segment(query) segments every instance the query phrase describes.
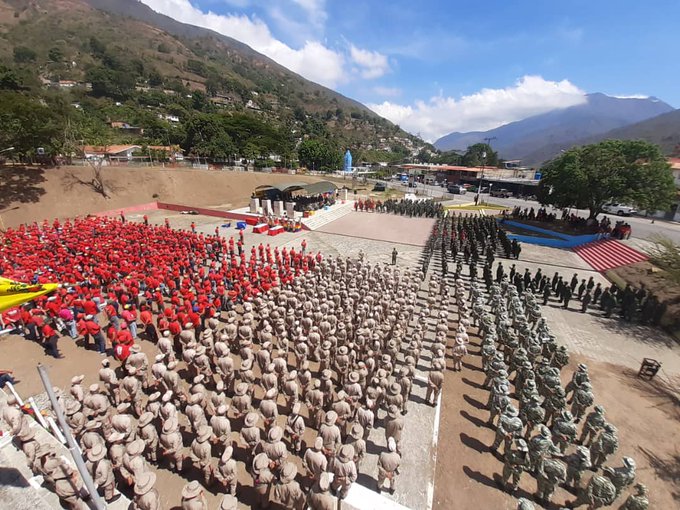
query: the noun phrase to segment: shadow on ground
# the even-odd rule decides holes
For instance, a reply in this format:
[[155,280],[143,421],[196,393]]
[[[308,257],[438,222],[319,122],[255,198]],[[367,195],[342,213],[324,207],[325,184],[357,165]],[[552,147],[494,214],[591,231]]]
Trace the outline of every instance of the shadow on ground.
[[0,167],[0,209],[4,209],[16,203],[37,203],[45,193],[45,189],[42,185],[46,180],[44,176],[45,170],[42,168],[20,167]]

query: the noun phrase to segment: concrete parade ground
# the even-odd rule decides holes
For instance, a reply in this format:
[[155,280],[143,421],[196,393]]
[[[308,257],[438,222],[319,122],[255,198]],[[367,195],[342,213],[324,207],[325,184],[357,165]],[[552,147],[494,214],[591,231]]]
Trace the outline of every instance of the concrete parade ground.
[[[476,327],[468,328],[471,343],[461,372],[453,372],[450,355],[440,402],[434,408],[424,402],[434,319],[431,320],[405,420],[402,463],[395,493],[376,493],[377,457],[387,446],[381,423],[385,413],[381,410],[376,417],[376,426],[368,440],[368,452],[360,468],[358,480],[340,507],[362,509],[515,509],[518,497],[533,498],[537,482],[531,474],[524,473],[518,493],[513,497],[499,488],[495,482],[503,467],[502,459],[489,452],[496,432],[486,424],[490,413],[485,407],[489,393],[481,384],[484,379]],[[571,356],[569,365],[562,370],[562,381],[565,386],[578,363],[588,363],[596,403],[605,406],[608,420],[618,427],[620,448],[606,463],[618,467],[623,456],[631,456],[637,461],[637,480],[649,488],[650,508],[676,509],[680,501],[680,397],[680,346],[659,329],[625,323],[617,318],[604,318],[598,311],[582,314],[577,300],[566,310],[553,301],[541,309],[559,343],[567,346]],[[397,266],[419,271],[423,247],[435,220],[403,217],[386,214],[353,212],[317,230],[286,233],[273,237],[252,233],[252,227],[245,232],[245,249],[262,244],[298,250],[303,239],[307,242],[307,251],[333,257],[359,257],[360,253],[373,264],[390,264],[394,247],[398,253]],[[46,358],[40,346],[14,335],[0,337],[1,368],[12,368],[19,382],[16,387],[22,396],[40,395],[44,391],[35,367],[40,362],[48,367],[53,383],[67,392],[71,376],[84,373],[86,385],[96,381],[101,358],[96,352],[84,350],[66,337],[59,342],[64,359]],[[501,259],[507,273],[512,263],[519,271],[540,269],[549,276],[558,271],[568,279],[577,272],[579,279],[593,276],[596,282],[609,282],[572,251],[524,245],[519,261]],[[237,236],[234,222],[227,228],[224,220],[196,215],[183,215],[166,211],[149,211],[149,222],[161,225],[167,217],[173,229],[188,229],[193,221],[198,231],[212,234],[217,227],[221,236]],[[202,479],[198,470],[190,469],[182,477],[166,469],[156,469],[163,508],[177,508],[186,479]],[[662,369],[653,381],[647,382],[635,377],[644,357],[662,361]],[[253,481],[242,468],[239,491],[246,496],[238,508],[247,508]],[[557,508],[576,497],[560,487],[548,508]],[[449,343],[455,335],[459,317],[452,303],[449,318]],[[217,508],[222,494],[210,487],[207,492],[209,508]],[[417,307],[427,307],[427,280],[422,283]],[[142,349],[153,359],[155,345],[141,340]],[[440,272],[440,263],[436,255],[427,275]],[[308,427],[303,443],[313,443],[315,432]],[[128,221],[142,221],[142,212],[127,214]],[[449,283],[453,286],[453,268],[449,268]],[[468,283],[467,269],[464,265],[463,278]],[[0,465],[0,476],[9,466]],[[624,496],[612,506],[618,508]],[[293,459],[303,472],[298,458]]]

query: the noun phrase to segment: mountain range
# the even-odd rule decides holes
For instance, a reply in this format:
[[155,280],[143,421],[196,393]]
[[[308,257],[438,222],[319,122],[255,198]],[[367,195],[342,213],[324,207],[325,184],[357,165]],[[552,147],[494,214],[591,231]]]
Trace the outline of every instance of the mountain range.
[[498,151],[500,157],[506,159],[521,159],[524,165],[536,166],[574,145],[593,142],[608,138],[642,138],[657,143],[667,138],[663,144],[666,151],[672,149],[680,131],[677,112],[668,104],[656,98],[618,98],[599,93],[587,94],[585,103],[562,109],[558,109],[507,124],[491,130],[461,133],[457,132],[444,136],[435,142],[435,148],[442,150],[465,150],[468,146],[489,139],[494,150]]
[[[105,73],[127,74],[133,90],[122,99],[110,94],[98,94],[97,98],[107,98],[115,102],[138,101],[139,94],[160,93],[168,89],[204,92],[223,112],[237,111],[246,113],[287,128],[296,137],[311,136],[332,137],[340,145],[374,149],[404,142],[404,151],[412,150],[411,143],[423,145],[418,139],[356,101],[304,78],[240,42],[211,30],[182,23],[156,12],[137,0],[0,0],[0,63],[18,67],[22,75],[32,75],[34,90],[46,82],[74,81],[80,83],[88,82],[88,71],[103,67]],[[162,115],[171,114],[161,106],[151,105]],[[93,51],[93,40],[102,49]],[[97,105],[102,112],[105,105],[100,101]]]

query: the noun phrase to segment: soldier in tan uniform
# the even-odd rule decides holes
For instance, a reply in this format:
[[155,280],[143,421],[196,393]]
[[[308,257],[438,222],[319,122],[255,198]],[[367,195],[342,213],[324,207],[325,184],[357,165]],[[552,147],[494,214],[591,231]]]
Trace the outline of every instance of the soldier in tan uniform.
[[88,469],[95,485],[103,494],[105,501],[110,503],[118,499],[121,495],[114,496],[115,490],[115,481],[113,468],[110,462],[106,456],[107,452],[103,445],[98,443],[91,449],[87,451]]
[[323,441],[324,452],[327,457],[333,457],[341,444],[341,434],[337,424],[336,426],[337,414],[333,411],[329,411],[325,416],[325,420],[319,429],[318,433]]
[[300,403],[296,402],[292,407],[291,413],[287,418],[285,431],[291,447],[294,452],[299,454],[301,450],[302,439],[306,429],[303,417],[300,414]]
[[302,463],[307,472],[307,476],[314,482],[318,481],[320,476],[327,470],[328,465],[328,461],[323,452],[323,440],[320,436],[315,439],[313,447],[306,449],[302,462]]
[[181,493],[182,497],[181,506],[182,510],[208,510],[208,506],[203,487],[196,481],[192,481],[185,485]]
[[132,504],[132,510],[161,510],[160,497],[159,493],[155,488],[156,475],[152,472],[145,472],[135,481],[134,492],[134,498]]
[[393,405],[388,408],[388,413],[385,422],[385,437],[388,442],[390,438],[393,438],[396,444],[397,452],[401,452],[401,448],[402,431],[404,427],[404,420],[399,411],[399,407]]
[[163,425],[162,431],[159,440],[161,448],[161,456],[167,458],[170,465],[170,469],[182,471],[184,458],[182,436],[179,430],[178,421],[174,418],[169,418]]
[[427,391],[426,396],[426,402],[431,405],[435,406],[439,397],[444,380],[443,367],[439,362],[433,361],[431,370],[428,375]]
[[330,492],[330,479],[329,474],[324,472],[320,476],[318,482],[314,484],[307,498],[307,504],[310,510],[336,510],[337,506],[337,500]]
[[274,494],[275,498],[284,508],[292,510],[304,510],[305,496],[299,484],[295,479],[297,472],[297,467],[288,461],[282,465],[280,476],[280,483],[275,485],[274,490]]
[[348,435],[346,439],[346,444],[352,445],[354,449],[354,460],[357,470],[360,470],[360,465],[364,458],[366,453],[366,441],[363,439],[364,433],[363,427],[358,423],[354,423],[351,427]]
[[332,470],[334,477],[332,484],[333,491],[336,491],[338,498],[343,499],[346,497],[352,484],[357,480],[357,473],[356,466],[353,460],[354,456],[354,448],[350,445],[343,445],[340,449],[333,463]]
[[196,465],[203,473],[205,486],[209,486],[212,480],[213,471],[210,440],[213,435],[212,427],[203,424],[198,430],[197,435],[191,445],[191,456]]
[[275,478],[269,467],[270,465],[270,460],[264,452],[256,455],[253,460],[251,472],[253,480],[253,484],[256,494],[256,504],[261,508],[268,508],[269,504],[269,493],[273,482]]
[[157,461],[157,453],[159,441],[158,433],[154,421],[154,415],[150,412],[147,411],[141,415],[138,424],[138,436],[145,444],[145,451],[149,460],[154,463]]
[[388,451],[380,454],[378,461],[378,493],[382,490],[385,481],[389,479],[389,492],[394,494],[396,479],[401,461],[401,456],[397,451],[396,441],[392,438],[388,438]]
[[231,495],[235,496],[237,487],[238,475],[236,459],[235,461],[233,458],[234,447],[230,444],[226,446],[218,464],[217,469],[214,474],[216,479]]

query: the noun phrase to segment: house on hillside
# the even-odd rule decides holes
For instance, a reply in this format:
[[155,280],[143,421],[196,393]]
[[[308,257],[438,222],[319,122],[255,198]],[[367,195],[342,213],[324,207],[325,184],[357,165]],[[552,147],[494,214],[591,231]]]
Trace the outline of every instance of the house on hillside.
[[120,145],[98,146],[92,146],[86,145],[81,148],[82,155],[85,159],[100,158],[104,158],[109,160],[124,161],[131,161],[135,152],[140,150],[142,147],[138,145]]
[[132,126],[125,122],[114,121],[110,123],[111,128],[123,130],[129,133],[139,135],[144,135],[144,129],[140,127]]

